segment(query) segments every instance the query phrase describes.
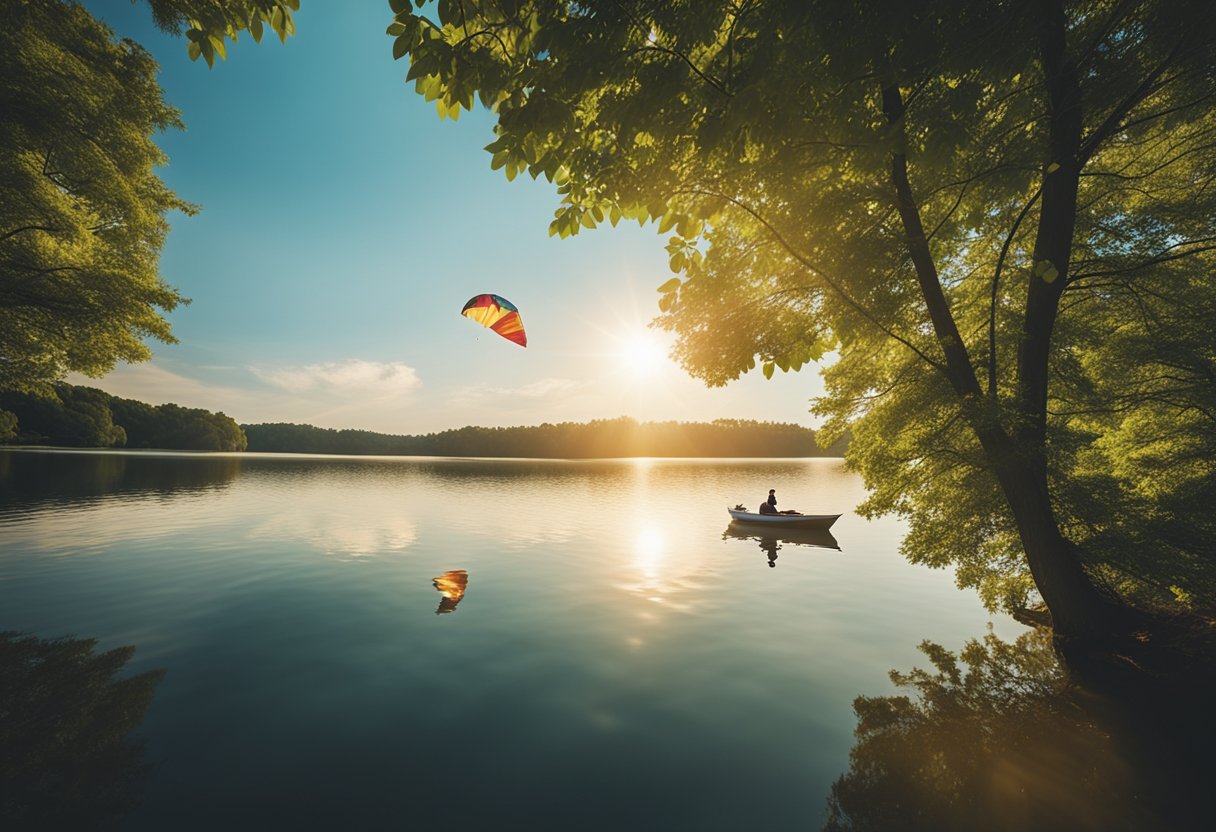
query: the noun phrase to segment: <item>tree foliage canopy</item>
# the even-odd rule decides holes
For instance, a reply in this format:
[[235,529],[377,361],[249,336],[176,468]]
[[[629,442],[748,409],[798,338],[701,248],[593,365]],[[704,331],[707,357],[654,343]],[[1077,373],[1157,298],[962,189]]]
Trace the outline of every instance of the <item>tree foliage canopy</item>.
[[118,41],[82,7],[52,0],[0,0],[0,113],[0,284],[0,388],[30,389],[73,370],[100,376],[118,360],[141,361],[150,355],[145,338],[172,342],[171,329],[158,310],[171,310],[184,299],[161,279],[157,260],[168,229],[167,212],[195,210],[166,187],[154,171],[167,160],[152,140],[157,131],[181,126],[177,111],[165,103],[156,80],[157,64],[143,48],[128,40]]
[[[762,0],[560,3],[488,0],[438,2],[435,18],[393,0],[393,55],[410,58],[407,78],[445,116],[455,117],[479,100],[497,115],[491,165],[510,179],[522,172],[554,182],[561,199],[549,231],[562,237],[623,219],[657,223],[676,275],[660,287],[660,325],[677,333],[676,358],[709,384],[722,384],[752,369],[794,371],[836,349],[840,358],[825,371],[828,394],[816,404],[832,431],[854,430],[850,456],[873,490],[867,511],[906,513],[913,523],[904,549],[914,560],[957,567],[960,583],[980,588],[990,603],[1021,604],[1036,586],[1061,621],[1097,620],[1092,580],[1164,597],[1211,596],[1213,555],[1199,506],[1216,494],[1213,333],[1202,323],[1212,310],[1216,236],[1216,38],[1211,4],[1192,0],[990,2],[928,0],[899,4]],[[1167,525],[1176,532],[1163,541],[1150,530]]]
[[267,26],[283,41],[296,32],[293,14],[299,7],[299,0],[147,0],[157,26],[172,34],[184,34],[187,40],[187,53],[192,61],[202,57],[209,67],[213,66],[215,57],[226,58],[226,41],[237,41],[241,31],[247,31],[255,42],[260,42]]

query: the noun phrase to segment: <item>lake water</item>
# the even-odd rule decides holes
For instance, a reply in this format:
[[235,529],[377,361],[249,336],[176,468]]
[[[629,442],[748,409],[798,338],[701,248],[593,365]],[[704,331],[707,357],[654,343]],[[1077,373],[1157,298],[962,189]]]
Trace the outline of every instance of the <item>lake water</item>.
[[[1018,623],[985,612],[973,593],[956,589],[951,573],[910,565],[897,552],[903,526],[897,519],[865,520],[852,513],[865,489],[837,460],[730,460],[533,461],[25,451],[0,451],[0,628],[47,640],[67,636],[97,640],[97,651],[135,647],[119,679],[163,670],[146,688],[151,703],[124,709],[142,746],[104,769],[132,787],[129,807],[85,800],[81,812],[100,821],[129,809],[120,829],[352,829],[439,825],[451,829],[819,829],[831,784],[847,770],[854,740],[853,698],[895,693],[887,672],[928,666],[916,645],[928,638],[954,651],[992,626],[1007,640],[1025,631]],[[756,504],[774,487],[782,508],[843,514],[828,539],[779,540],[729,534],[726,506]]]

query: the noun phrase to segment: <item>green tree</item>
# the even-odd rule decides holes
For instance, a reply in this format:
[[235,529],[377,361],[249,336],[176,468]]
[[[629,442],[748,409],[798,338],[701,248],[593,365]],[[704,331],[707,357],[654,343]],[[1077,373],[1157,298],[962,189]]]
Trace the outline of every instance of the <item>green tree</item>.
[[216,55],[226,59],[226,41],[238,41],[240,31],[247,31],[256,42],[260,42],[267,25],[284,41],[295,32],[293,12],[299,9],[299,0],[147,0],[158,28],[173,34],[185,34],[187,41],[187,51],[191,60],[204,59],[209,67],[213,66]]
[[8,441],[16,438],[17,434],[18,422],[16,415],[10,411],[0,409],[0,442]]
[[184,299],[160,278],[157,259],[168,229],[166,214],[174,209],[190,213],[195,210],[166,187],[153,170],[167,160],[152,140],[156,132],[181,125],[177,111],[165,104],[156,80],[157,64],[145,50],[129,40],[118,41],[82,7],[54,0],[0,0],[0,110],[5,114],[0,123],[0,388],[30,389],[62,377],[69,370],[100,376],[119,360],[142,361],[150,356],[145,337],[172,343],[171,329],[158,310],[171,310]]
[[[676,276],[660,287],[661,325],[679,334],[674,353],[691,373],[718,385],[759,366],[764,374],[800,368],[838,346],[840,359],[826,371],[828,434],[853,430],[849,457],[872,489],[867,511],[905,513],[912,521],[904,551],[915,560],[956,567],[961,584],[979,587],[989,603],[1021,604],[1037,589],[1061,634],[1106,635],[1126,611],[1095,584],[1117,565],[1096,541],[1128,516],[1089,513],[1100,500],[1077,498],[1077,485],[1092,468],[1124,491],[1135,484],[1113,472],[1117,444],[1141,441],[1127,425],[1153,403],[1168,429],[1187,417],[1166,397],[1111,406],[1117,372],[1098,358],[1141,293],[1177,311],[1185,303],[1179,283],[1210,299],[1216,193],[1213,154],[1216,40],[1212,4],[1193,0],[1002,1],[922,0],[897,5],[769,0],[531,2],[441,1],[432,20],[403,0],[391,0],[393,55],[410,59],[407,77],[442,116],[455,117],[479,100],[497,116],[490,167],[551,180],[562,197],[549,231],[564,237],[609,221],[656,221]],[[1168,338],[1211,366],[1209,333],[1169,331]],[[1211,432],[1210,412],[1187,435]],[[1110,443],[1104,455],[1087,451],[1099,438]]]
[[8,409],[15,415],[18,440],[29,443],[76,447],[104,447],[123,446],[126,442],[126,434],[121,425],[115,425],[109,405],[110,397],[102,391],[92,388],[55,385],[49,392],[28,394],[0,390],[0,405]]

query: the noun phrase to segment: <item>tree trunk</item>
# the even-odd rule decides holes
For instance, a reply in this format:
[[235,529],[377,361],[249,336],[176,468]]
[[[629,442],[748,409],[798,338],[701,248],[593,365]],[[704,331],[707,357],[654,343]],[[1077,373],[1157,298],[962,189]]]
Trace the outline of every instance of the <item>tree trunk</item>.
[[[1076,190],[1076,160],[1058,181],[1051,184],[1051,210],[1062,214],[1055,225],[1042,223],[1049,211],[1046,186],[1036,253],[1044,248],[1060,259],[1058,284],[1033,278],[1026,312],[1023,349],[1018,361],[1023,424],[1017,440],[1010,436],[990,414],[984,411],[983,396],[969,353],[956,325],[937,272],[908,177],[906,152],[901,148],[892,154],[891,179],[895,189],[895,200],[923,298],[943,354],[947,376],[1001,486],[1015,521],[1036,587],[1051,612],[1056,633],[1068,637],[1099,638],[1109,634],[1119,608],[1102,597],[1084,571],[1076,547],[1062,535],[1054,516],[1047,486],[1045,455],[1046,402],[1049,348],[1073,231]],[[882,89],[882,106],[889,123],[902,127],[904,104],[898,85],[891,84]],[[1079,140],[1079,119],[1064,125],[1064,129]]]
[[1076,546],[1061,533],[1050,503],[1045,477],[1037,467],[1001,452],[993,454],[990,450],[988,455],[1014,518],[1035,584],[1052,617],[1053,629],[1061,636],[1088,639],[1102,639],[1115,635],[1123,612],[1121,607],[1101,594],[1084,570]]

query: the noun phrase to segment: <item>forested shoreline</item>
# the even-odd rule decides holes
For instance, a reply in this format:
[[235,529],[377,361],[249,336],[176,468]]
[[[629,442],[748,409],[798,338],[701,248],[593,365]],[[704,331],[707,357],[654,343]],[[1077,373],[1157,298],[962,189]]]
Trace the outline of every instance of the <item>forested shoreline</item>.
[[842,439],[822,449],[816,442],[814,430],[794,424],[720,419],[710,423],[662,422],[639,422],[629,417],[581,423],[565,423],[499,428],[470,426],[422,435],[391,435],[358,430],[338,430],[286,423],[241,425],[248,439],[248,451],[347,454],[555,458],[660,457],[783,457],[842,456],[846,441]]
[[163,449],[201,451],[243,451],[247,445],[245,434],[235,420],[223,413],[168,404],[154,406],[135,400],[116,397],[95,388],[55,383],[52,396],[0,390],[0,442],[10,444],[113,448]]
[[287,453],[554,458],[673,457],[781,457],[842,456],[847,438],[821,448],[812,429],[794,424],[723,419],[709,423],[683,422],[641,422],[625,417],[587,422],[497,428],[469,426],[421,435],[397,435],[350,429],[332,429],[289,423],[239,424],[226,414],[171,404],[154,405],[113,396],[95,388],[56,384],[53,396],[0,391],[0,443],[44,446]]

